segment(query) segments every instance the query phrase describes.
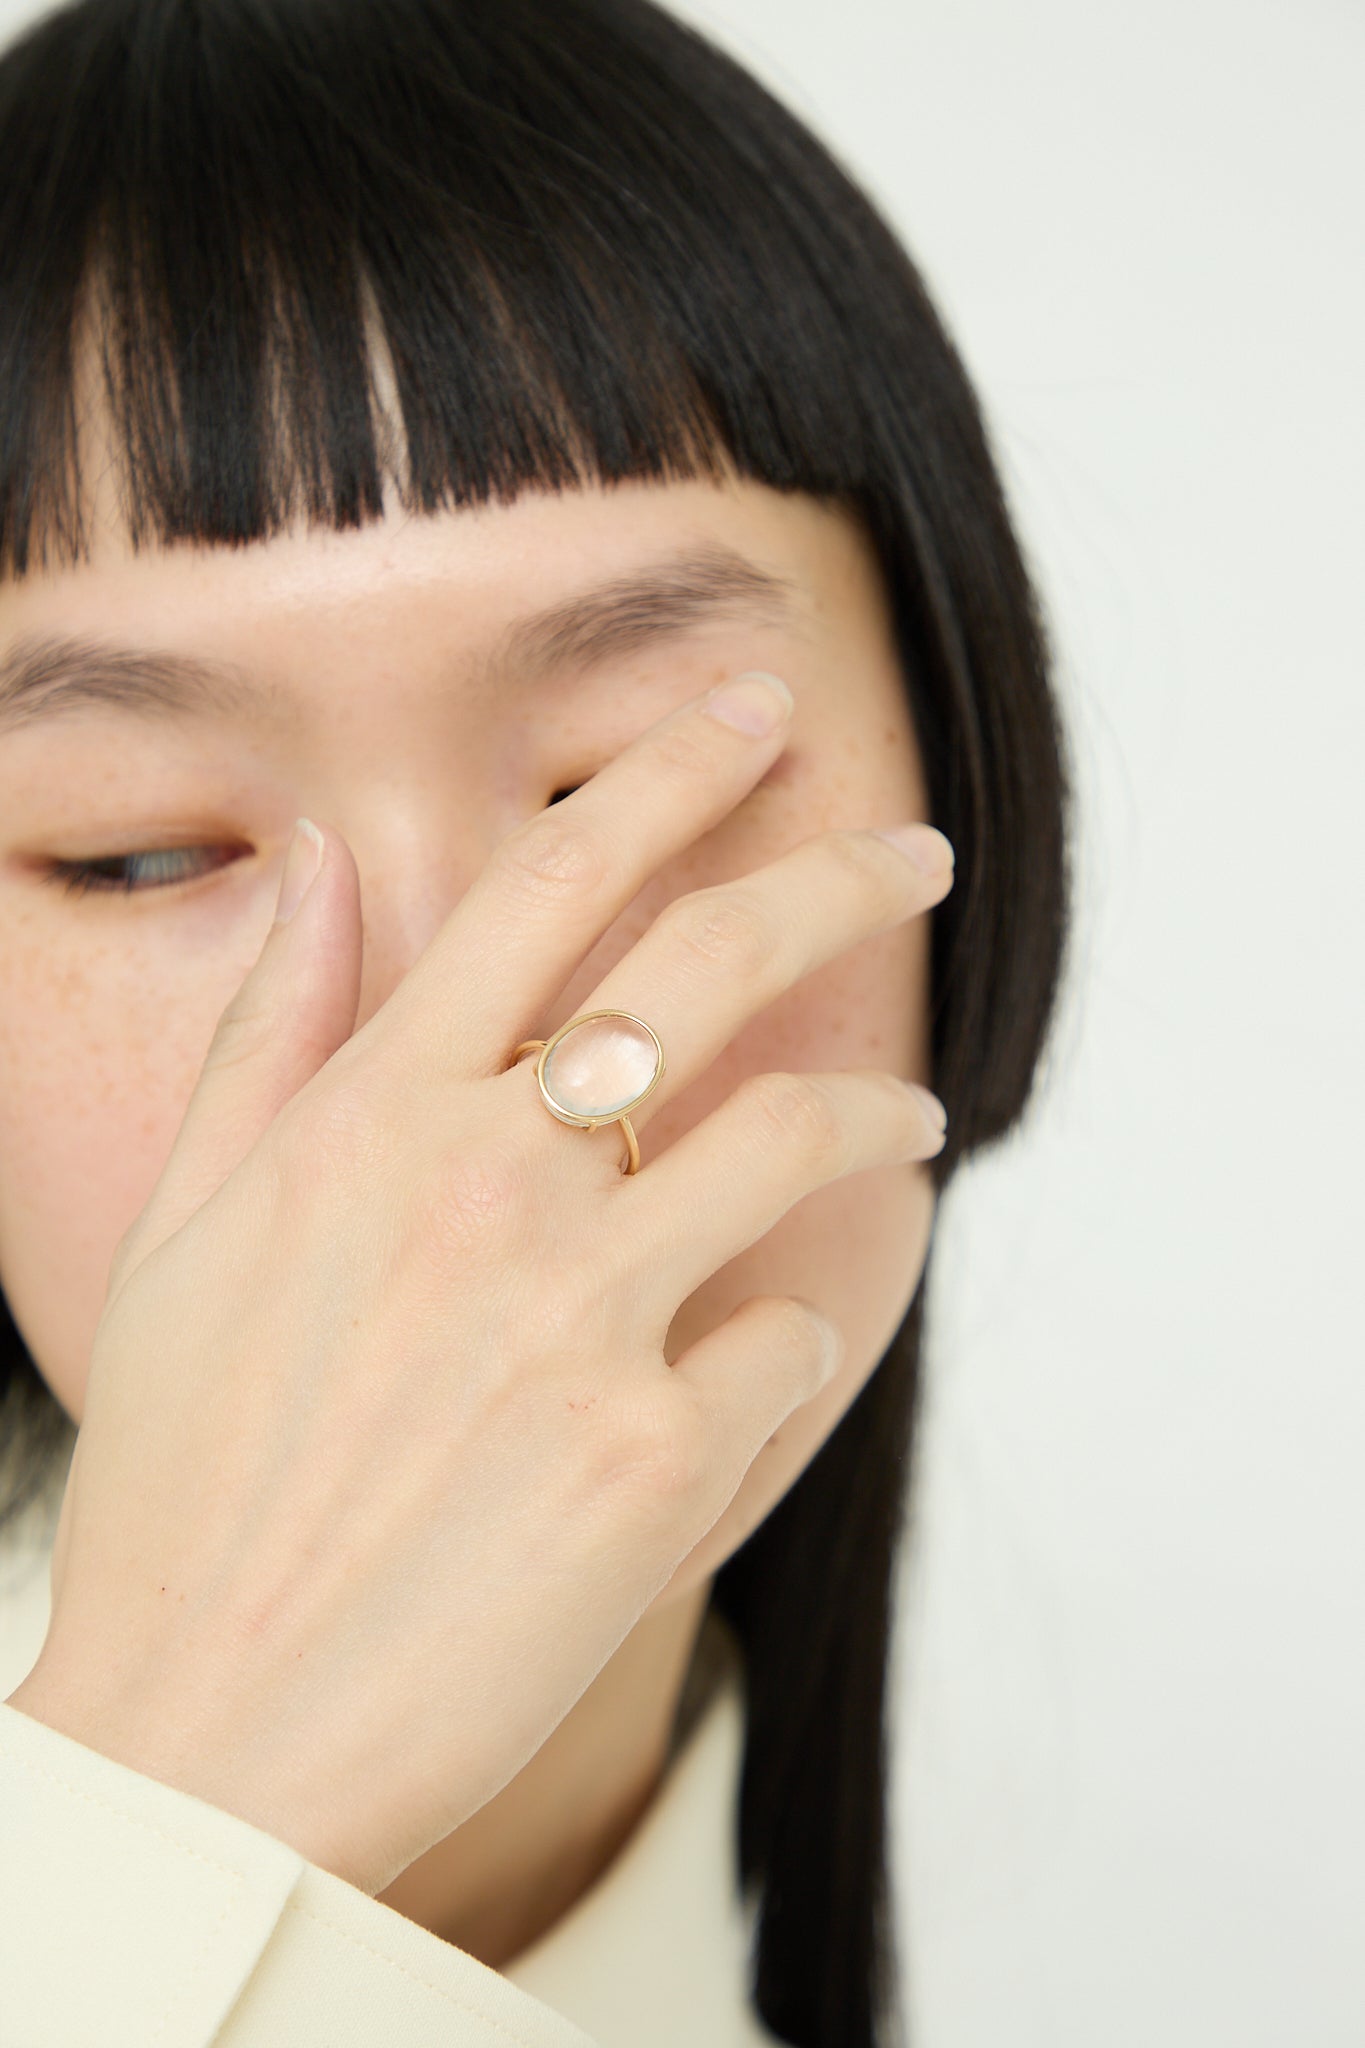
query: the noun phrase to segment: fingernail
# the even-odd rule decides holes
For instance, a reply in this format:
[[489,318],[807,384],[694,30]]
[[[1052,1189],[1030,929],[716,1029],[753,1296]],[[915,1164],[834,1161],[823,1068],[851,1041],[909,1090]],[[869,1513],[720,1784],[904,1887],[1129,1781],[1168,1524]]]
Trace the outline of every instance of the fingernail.
[[751,737],[772,733],[791,713],[794,701],[790,688],[779,678],[767,672],[746,672],[711,691],[701,707],[706,714]]
[[822,1384],[827,1385],[835,1378],[841,1369],[845,1354],[845,1347],[842,1333],[839,1326],[830,1321],[828,1325],[829,1332],[822,1371]]
[[324,847],[323,838],[316,825],[306,818],[299,818],[296,822],[282,875],[274,923],[278,925],[286,923],[294,916],[320,869]]
[[919,1100],[926,1114],[937,1130],[942,1131],[946,1129],[947,1117],[946,1107],[937,1095],[920,1084],[912,1082],[908,1084]]
[[875,828],[876,834],[895,846],[926,874],[934,875],[955,866],[955,854],[951,843],[941,831],[929,824],[915,823],[889,828]]

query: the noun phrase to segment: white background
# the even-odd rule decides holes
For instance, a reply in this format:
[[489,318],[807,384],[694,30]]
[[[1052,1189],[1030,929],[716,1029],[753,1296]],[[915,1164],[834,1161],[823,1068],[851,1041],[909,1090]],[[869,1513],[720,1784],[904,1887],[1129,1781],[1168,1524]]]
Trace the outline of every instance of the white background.
[[[1362,709],[1365,15],[1344,0],[961,0],[879,6],[876,0],[679,0],[815,127],[885,206],[920,263],[984,396],[1012,501],[1051,614],[1080,789],[1081,895],[1073,977],[1037,1108],[1014,1143],[960,1175],[939,1219],[925,1444],[897,1651],[896,1874],[912,2048],[1365,2048],[1365,1338],[1347,1280],[1361,1284],[1365,713]],[[45,7],[0,0],[0,37]]]
[[1074,975],[1044,1090],[1018,1142],[959,1176],[940,1217],[926,1455],[902,1613],[895,1840],[913,2048],[1365,2048],[1365,1338],[1362,1334],[1365,739],[1362,639],[1365,328],[1365,14],[1329,0],[975,0],[879,7],[874,0],[718,0],[688,7],[819,129],[888,209],[923,267],[985,396],[1015,506],[1062,644],[1062,685],[1082,789],[1080,921]]

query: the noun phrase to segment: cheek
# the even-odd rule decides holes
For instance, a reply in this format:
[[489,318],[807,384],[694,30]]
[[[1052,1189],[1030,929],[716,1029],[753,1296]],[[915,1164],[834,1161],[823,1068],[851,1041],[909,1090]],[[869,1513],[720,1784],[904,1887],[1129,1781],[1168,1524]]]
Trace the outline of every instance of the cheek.
[[125,933],[121,942],[84,934],[77,945],[59,947],[35,919],[0,931],[0,1284],[24,1338],[53,1390],[76,1421],[81,1418],[90,1345],[104,1304],[109,1259],[119,1238],[150,1195],[178,1129],[218,1016],[232,993],[232,963],[218,959],[207,991],[204,946],[188,945],[176,968]]

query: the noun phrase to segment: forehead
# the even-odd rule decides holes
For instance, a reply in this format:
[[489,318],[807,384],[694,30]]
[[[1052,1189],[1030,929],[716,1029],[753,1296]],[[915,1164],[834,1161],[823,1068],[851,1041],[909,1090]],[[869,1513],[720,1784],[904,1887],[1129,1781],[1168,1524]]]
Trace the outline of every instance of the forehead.
[[10,636],[63,616],[72,630],[154,624],[158,612],[170,631],[196,617],[275,616],[398,612],[417,599],[490,608],[565,591],[643,567],[710,556],[717,591],[734,598],[768,596],[778,610],[783,598],[799,606],[808,571],[828,547],[839,515],[817,501],[740,478],[720,485],[698,480],[589,486],[557,492],[527,489],[515,501],[412,516],[390,502],[383,517],[344,531],[299,524],[241,547],[182,543],[132,548],[120,528],[101,533],[87,562],[32,570],[0,583],[0,627]]
[[722,485],[684,481],[524,494],[513,503],[410,518],[397,507],[359,530],[295,529],[241,548],[180,545],[134,551],[115,539],[96,549],[90,562],[0,588],[0,733],[94,710],[276,722],[290,717],[299,695],[326,694],[328,675],[372,673],[390,691],[403,689],[405,673],[429,669],[496,696],[506,685],[566,674],[691,636],[768,630],[809,644],[849,620],[849,606],[882,610],[861,538],[848,517],[813,499],[738,479]]

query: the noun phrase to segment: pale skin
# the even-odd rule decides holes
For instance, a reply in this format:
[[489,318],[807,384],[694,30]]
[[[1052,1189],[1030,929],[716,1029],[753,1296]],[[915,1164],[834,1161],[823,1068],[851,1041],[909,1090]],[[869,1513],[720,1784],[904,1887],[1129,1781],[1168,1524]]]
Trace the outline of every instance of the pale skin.
[[[87,1368],[115,1248],[158,1182],[218,1022],[266,939],[294,817],[308,815],[351,851],[362,941],[357,1031],[387,1004],[506,834],[591,777],[653,723],[727,676],[760,669],[785,678],[797,702],[789,734],[726,817],[657,869],[565,984],[548,1025],[577,1014],[673,898],[750,873],[816,833],[929,819],[928,794],[884,590],[869,546],[850,519],[813,501],[734,479],[581,491],[409,521],[395,506],[380,523],[343,535],[295,530],[247,549],[160,549],[134,556],[110,521],[90,563],[0,586],[0,652],[26,633],[84,634],[237,661],[275,692],[265,717],[151,722],[125,712],[91,712],[0,733],[0,1282],[42,1373],[73,1420],[83,1420]],[[497,1968],[554,1924],[618,1851],[657,1789],[672,1719],[713,1576],[795,1481],[874,1369],[920,1282],[935,1200],[926,1159],[899,1159],[852,1172],[801,1197],[773,1227],[693,1289],[667,1329],[670,1364],[750,1295],[799,1296],[818,1305],[844,1338],[836,1376],[774,1428],[721,1513],[533,1755],[487,1802],[407,1864],[376,1896]],[[876,1069],[928,1082],[928,911],[851,942],[746,1021],[705,1070],[638,1126],[642,1171],[754,1074]],[[598,582],[703,543],[725,544],[793,584],[795,611],[785,622],[722,615],[578,671],[488,685],[483,660],[516,618]],[[45,864],[159,849],[198,849],[173,864],[171,884],[72,896],[40,879]],[[621,1158],[620,1131],[572,1132],[547,1120],[554,1143]]]

